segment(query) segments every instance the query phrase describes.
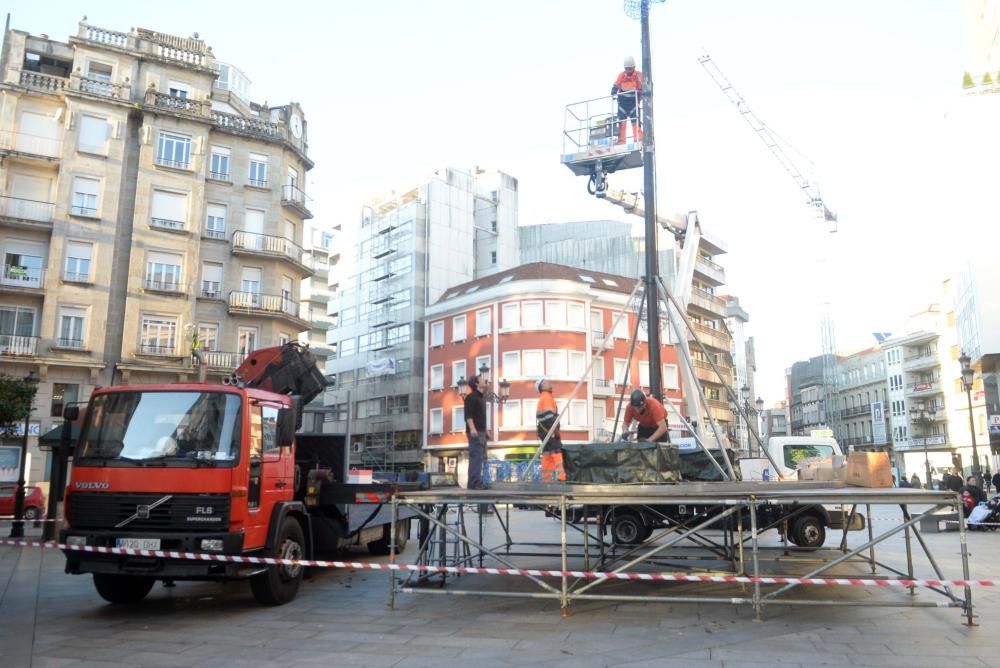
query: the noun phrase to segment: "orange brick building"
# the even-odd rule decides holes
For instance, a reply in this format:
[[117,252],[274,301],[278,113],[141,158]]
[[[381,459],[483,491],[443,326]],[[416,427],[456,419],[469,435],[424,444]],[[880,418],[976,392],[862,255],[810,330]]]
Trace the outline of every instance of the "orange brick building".
[[[510,383],[507,401],[488,404],[489,457],[498,459],[526,457],[536,449],[535,413],[537,404],[536,380],[544,376],[551,380],[559,408],[570,404],[560,423],[564,443],[608,440],[623,388],[625,400],[634,388],[648,389],[648,345],[645,331],[641,327],[630,366],[627,362],[630,342],[636,325],[636,310],[629,303],[636,279],[545,263],[532,263],[451,288],[425,312],[425,376],[424,437],[425,464],[429,471],[456,471],[464,485],[467,444],[459,380],[469,378],[484,366],[489,369],[488,389],[499,396],[501,379]],[[667,330],[663,330],[661,352],[664,389],[668,399],[683,413],[681,383],[676,352]],[[683,428],[673,412],[669,410],[671,429]],[[625,313],[615,326],[616,316],[625,308]],[[586,372],[596,354],[592,370]]]

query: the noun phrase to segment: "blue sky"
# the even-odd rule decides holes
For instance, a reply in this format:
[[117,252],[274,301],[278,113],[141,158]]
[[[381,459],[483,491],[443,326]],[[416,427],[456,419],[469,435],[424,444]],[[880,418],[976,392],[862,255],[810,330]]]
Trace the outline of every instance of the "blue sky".
[[[956,239],[985,250],[983,198],[974,191],[996,182],[981,143],[970,155],[962,145],[996,133],[988,116],[970,111],[959,87],[965,59],[959,3],[934,0],[673,0],[653,7],[652,24],[658,171],[658,200],[661,213],[697,209],[707,230],[728,242],[728,287],[748,309],[758,348],[758,384],[767,402],[782,399],[783,370],[794,361],[820,352],[819,303],[831,300],[843,349],[873,342],[870,332],[894,330],[905,315],[940,297],[940,284],[959,261]],[[92,24],[121,31],[137,25],[184,36],[198,31],[220,59],[237,65],[252,78],[254,99],[279,104],[292,99],[302,103],[309,123],[310,153],[317,165],[307,183],[319,217],[351,227],[364,200],[415,184],[436,167],[480,165],[502,169],[520,178],[521,223],[628,217],[612,206],[586,196],[584,182],[559,164],[564,104],[606,94],[625,54],[640,56],[638,23],[625,16],[617,0],[553,0],[290,3],[287,7],[264,2],[210,3],[179,0],[166,5],[90,1],[85,10]],[[816,227],[796,188],[696,61],[704,46],[758,115],[813,161],[826,198],[840,216],[840,233],[832,236]],[[76,31],[80,3],[15,1],[10,9],[13,27],[62,39]],[[612,187],[640,190],[641,172],[613,174]]]

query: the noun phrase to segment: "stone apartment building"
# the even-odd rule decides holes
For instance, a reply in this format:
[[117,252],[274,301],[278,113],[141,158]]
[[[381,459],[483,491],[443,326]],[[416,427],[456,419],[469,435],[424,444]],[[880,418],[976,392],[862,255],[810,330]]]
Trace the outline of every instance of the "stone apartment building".
[[[122,32],[92,26],[84,20],[66,43],[16,30],[6,31],[0,62],[0,252],[4,257],[0,281],[0,373],[22,377],[34,370],[40,380],[32,432],[44,432],[58,421],[61,404],[87,398],[95,385],[174,382],[196,377],[191,352],[196,335],[213,375],[229,374],[251,350],[294,339],[311,325],[309,309],[300,303],[300,285],[314,271],[302,244],[304,222],[311,217],[303,187],[305,173],[314,165],[307,155],[307,125],[299,105],[265,106],[250,101],[248,79],[236,67],[218,61],[205,41],[138,29]],[[42,458],[35,457],[31,480],[40,479]]]

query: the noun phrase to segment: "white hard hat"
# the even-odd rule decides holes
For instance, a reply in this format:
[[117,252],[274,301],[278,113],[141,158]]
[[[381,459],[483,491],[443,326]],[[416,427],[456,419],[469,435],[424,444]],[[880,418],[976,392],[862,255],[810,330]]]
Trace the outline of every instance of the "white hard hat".
[[536,391],[540,393],[542,390],[542,385],[545,381],[546,380],[543,376],[543,378],[538,379],[536,383]]
[[624,60],[624,68],[635,68],[635,59],[631,56],[627,56]]

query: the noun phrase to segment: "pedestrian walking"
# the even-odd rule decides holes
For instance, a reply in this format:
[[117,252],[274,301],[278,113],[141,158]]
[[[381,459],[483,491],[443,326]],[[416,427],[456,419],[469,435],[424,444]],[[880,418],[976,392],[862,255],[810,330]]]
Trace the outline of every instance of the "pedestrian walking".
[[911,477],[910,482],[910,486],[915,489],[921,489],[922,487],[920,480],[915,472]]

